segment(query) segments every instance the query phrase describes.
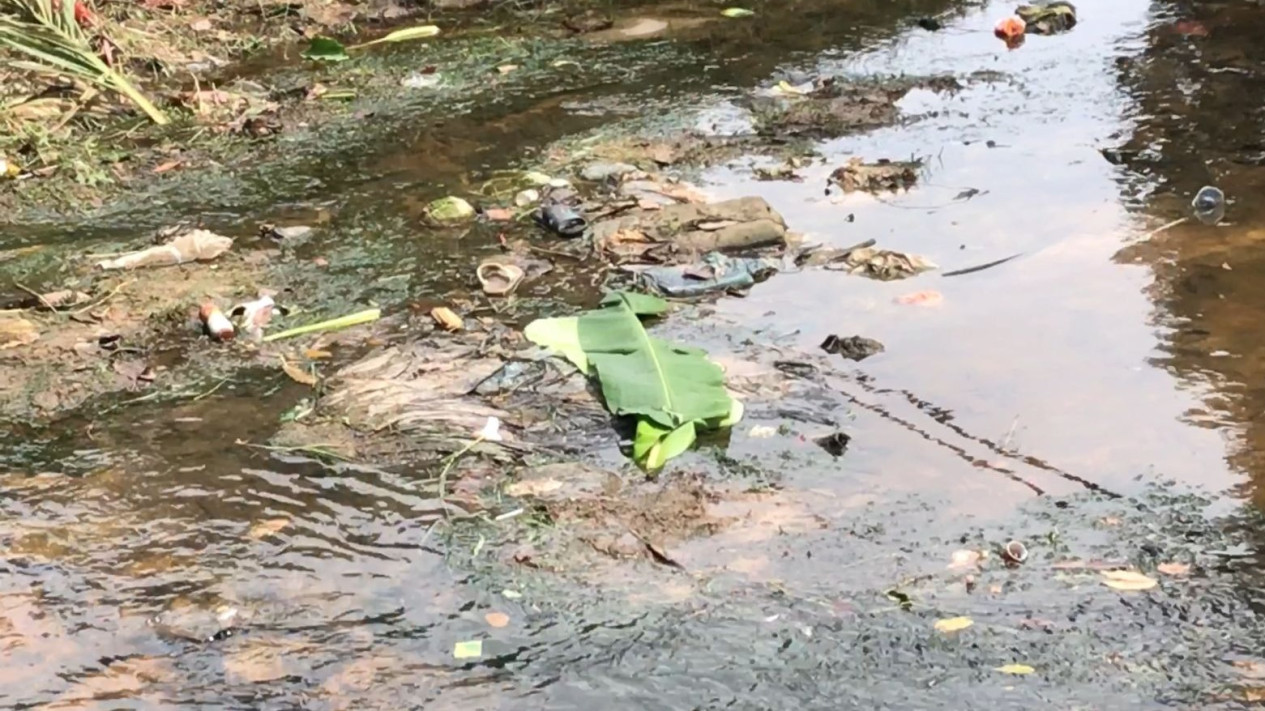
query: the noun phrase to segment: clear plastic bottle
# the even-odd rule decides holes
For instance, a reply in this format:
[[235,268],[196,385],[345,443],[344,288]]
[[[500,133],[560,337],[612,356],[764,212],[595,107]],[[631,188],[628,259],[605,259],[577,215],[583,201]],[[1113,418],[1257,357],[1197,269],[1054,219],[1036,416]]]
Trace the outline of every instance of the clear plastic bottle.
[[1195,217],[1202,223],[1208,225],[1216,224],[1224,217],[1226,209],[1225,196],[1221,190],[1212,186],[1204,186],[1196,195],[1191,204]]

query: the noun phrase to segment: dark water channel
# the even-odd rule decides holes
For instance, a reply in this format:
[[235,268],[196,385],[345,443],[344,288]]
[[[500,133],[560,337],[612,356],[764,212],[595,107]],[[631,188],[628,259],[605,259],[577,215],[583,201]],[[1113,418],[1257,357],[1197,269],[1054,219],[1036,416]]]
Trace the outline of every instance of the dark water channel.
[[[848,455],[805,459],[794,436],[751,437],[750,427],[783,424],[759,412],[728,441],[728,456],[775,472],[781,492],[764,534],[709,538],[676,551],[708,573],[631,569],[619,584],[590,585],[507,569],[479,542],[432,537],[439,502],[408,471],[315,467],[231,444],[265,439],[298,393],[245,386],[174,406],[134,406],[95,421],[75,415],[53,429],[13,429],[0,500],[0,708],[187,709],[531,709],[1236,708],[1263,695],[1255,523],[1240,505],[1261,500],[1265,352],[1262,348],[1265,211],[1253,199],[1265,183],[1261,134],[1265,12],[1245,2],[1180,7],[1123,0],[1084,7],[1075,31],[1006,50],[990,31],[1009,5],[957,6],[932,2],[795,3],[762,9],[757,21],[690,24],[666,38],[599,46],[562,42],[529,48],[542,67],[566,57],[583,67],[486,96],[460,85],[437,98],[383,98],[374,121],[331,128],[324,143],[297,138],[215,176],[194,176],[68,226],[38,219],[0,240],[0,248],[93,235],[104,243],[196,213],[227,234],[243,234],[264,219],[321,220],[327,235],[314,248],[333,264],[308,291],[335,310],[370,299],[387,304],[468,296],[470,264],[495,249],[495,231],[428,235],[416,219],[429,198],[471,188],[496,169],[534,163],[557,141],[625,120],[662,120],[665,125],[742,126],[736,96],[793,70],[863,75],[1001,72],[1007,80],[969,85],[957,94],[910,93],[901,125],[826,142],[802,183],[756,181],[748,157],[706,169],[698,183],[712,197],[765,196],[806,239],[844,247],[874,237],[883,247],[927,255],[946,272],[1020,254],[1005,265],[967,275],[881,283],[825,270],[784,274],[716,307],[715,320],[784,349],[814,350],[826,334],[872,336],[888,347],[842,380],[853,404]],[[829,171],[850,157],[928,157],[926,178],[910,192],[886,197],[822,195]],[[1193,563],[1193,574],[1131,597],[1048,566],[1057,557]],[[1020,569],[995,566],[969,582],[944,572],[953,549],[1001,543],[1013,536],[1029,541],[1034,560]],[[1184,215],[1191,195],[1212,182],[1233,198],[1226,225],[1179,225],[1148,238],[1148,230]],[[977,620],[972,638],[937,635],[931,623],[960,614]],[[588,282],[531,296],[585,302],[594,292]],[[483,639],[481,659],[454,660],[455,642]],[[899,304],[896,297],[928,289],[941,295],[936,305]],[[1004,676],[993,669],[1017,662],[1035,667],[1033,675]],[[382,72],[408,73],[408,53],[385,60]],[[417,118],[435,102],[453,109],[443,121]],[[645,10],[647,16],[690,17],[697,7]],[[927,33],[911,21],[938,14],[945,28]],[[509,626],[489,628],[486,612],[506,612]],[[717,349],[716,327],[697,329]],[[909,591],[910,610],[889,589]],[[1208,500],[1172,495],[1195,488]]]

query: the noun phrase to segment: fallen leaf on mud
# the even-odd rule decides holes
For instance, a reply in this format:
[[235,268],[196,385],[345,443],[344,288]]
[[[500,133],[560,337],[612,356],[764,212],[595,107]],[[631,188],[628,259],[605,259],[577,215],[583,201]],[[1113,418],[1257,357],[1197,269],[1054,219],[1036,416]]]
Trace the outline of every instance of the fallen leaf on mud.
[[1031,674],[1036,670],[1032,667],[1024,664],[1009,664],[995,668],[995,671],[1008,674],[1017,675],[1024,675]]
[[842,432],[835,432],[835,433],[814,439],[814,443],[822,448],[833,457],[841,457],[846,453],[847,447],[850,441],[850,436]]
[[559,480],[547,479],[532,479],[520,481],[509,485],[505,488],[505,493],[509,496],[513,497],[532,496],[538,496],[552,492],[562,488],[563,484]]
[[99,262],[97,266],[103,270],[124,269],[181,264],[192,261],[208,261],[216,258],[228,250],[233,245],[233,240],[202,229],[196,229],[185,233],[165,244],[125,254],[116,258]]
[[290,524],[290,519],[284,518],[275,518],[258,522],[251,528],[248,535],[254,539],[262,539],[277,534]]
[[742,418],[741,403],[730,396],[724,385],[724,372],[700,350],[671,344],[648,335],[640,319],[664,314],[668,309],[667,302],[654,296],[621,291],[608,294],[597,309],[577,317],[539,319],[529,324],[523,334],[534,343],[562,353],[586,374],[596,373],[607,407],[615,415],[637,416],[633,447],[634,459],[651,472],[660,468],[670,459],[684,452],[695,442],[698,428],[711,429],[730,427]]
[[906,278],[936,268],[937,265],[924,257],[868,247],[862,247],[848,251],[827,265],[827,269],[843,269],[855,274],[859,274],[884,281]]
[[430,314],[433,320],[440,326],[449,331],[457,331],[462,329],[464,324],[461,318],[449,308],[445,307],[436,307],[431,310]]
[[884,345],[879,341],[857,335],[846,337],[831,334],[821,343],[820,348],[828,353],[840,355],[850,360],[859,361],[884,351]]
[[936,630],[943,633],[949,633],[959,631],[968,628],[974,624],[971,618],[963,616],[938,620],[934,625]]
[[1132,591],[1141,591],[1153,588],[1158,584],[1156,580],[1135,571],[1123,570],[1102,571],[1103,581],[1107,586],[1117,590]]
[[829,178],[829,182],[838,186],[845,192],[861,191],[870,192],[891,192],[910,188],[917,182],[918,172],[922,167],[922,161],[892,161],[884,159],[868,164],[863,162],[860,158],[854,157],[846,165],[835,170]]
[[316,37],[310,43],[308,49],[301,53],[302,58],[316,61],[339,62],[350,59],[345,47],[339,41],[326,37]]
[[1166,563],[1162,563],[1157,566],[1157,571],[1165,575],[1174,576],[1182,576],[1188,574],[1191,566],[1185,563],[1170,562]]
[[482,640],[471,640],[467,641],[457,642],[454,646],[453,656],[457,659],[476,659],[482,656]]
[[310,372],[302,369],[295,365],[288,362],[283,356],[279,356],[283,371],[293,380],[301,384],[310,386],[314,386],[318,383],[318,378]]
[[0,350],[22,346],[38,340],[39,333],[35,324],[24,319],[18,318],[1,318],[0,323]]
[[309,360],[326,360],[332,358],[333,354],[329,351],[317,349],[307,349],[304,353],[305,358]]
[[903,305],[936,306],[942,304],[944,300],[943,296],[940,292],[932,290],[926,290],[924,291],[914,292],[896,297],[895,302]]
[[731,8],[727,8],[720,13],[725,17],[734,18],[741,18],[750,17],[755,15],[754,11],[744,8],[735,7]]
[[509,625],[510,619],[507,614],[500,612],[489,612],[484,617],[486,622],[493,628],[503,628]]

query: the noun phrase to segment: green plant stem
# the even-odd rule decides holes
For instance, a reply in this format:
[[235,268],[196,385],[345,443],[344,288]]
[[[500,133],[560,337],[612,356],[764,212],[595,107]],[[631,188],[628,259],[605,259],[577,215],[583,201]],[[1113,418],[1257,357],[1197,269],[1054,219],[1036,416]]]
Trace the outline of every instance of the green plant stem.
[[370,309],[341,317],[321,322],[298,327],[264,337],[263,342],[270,342],[315,332],[341,329],[374,321],[381,317],[381,309]]
[[449,456],[439,476],[438,489],[438,495],[445,518],[449,517],[445,503],[445,496],[447,476],[456,462],[460,458],[485,440],[484,436],[480,435],[460,450]]

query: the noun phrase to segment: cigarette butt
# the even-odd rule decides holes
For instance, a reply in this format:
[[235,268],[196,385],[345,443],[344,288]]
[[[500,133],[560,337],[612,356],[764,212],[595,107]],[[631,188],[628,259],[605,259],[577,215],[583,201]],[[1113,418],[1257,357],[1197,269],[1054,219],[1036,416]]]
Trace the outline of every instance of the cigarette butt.
[[235,334],[233,325],[216,304],[207,302],[200,308],[200,316],[207,332],[213,339],[222,341],[232,340]]

